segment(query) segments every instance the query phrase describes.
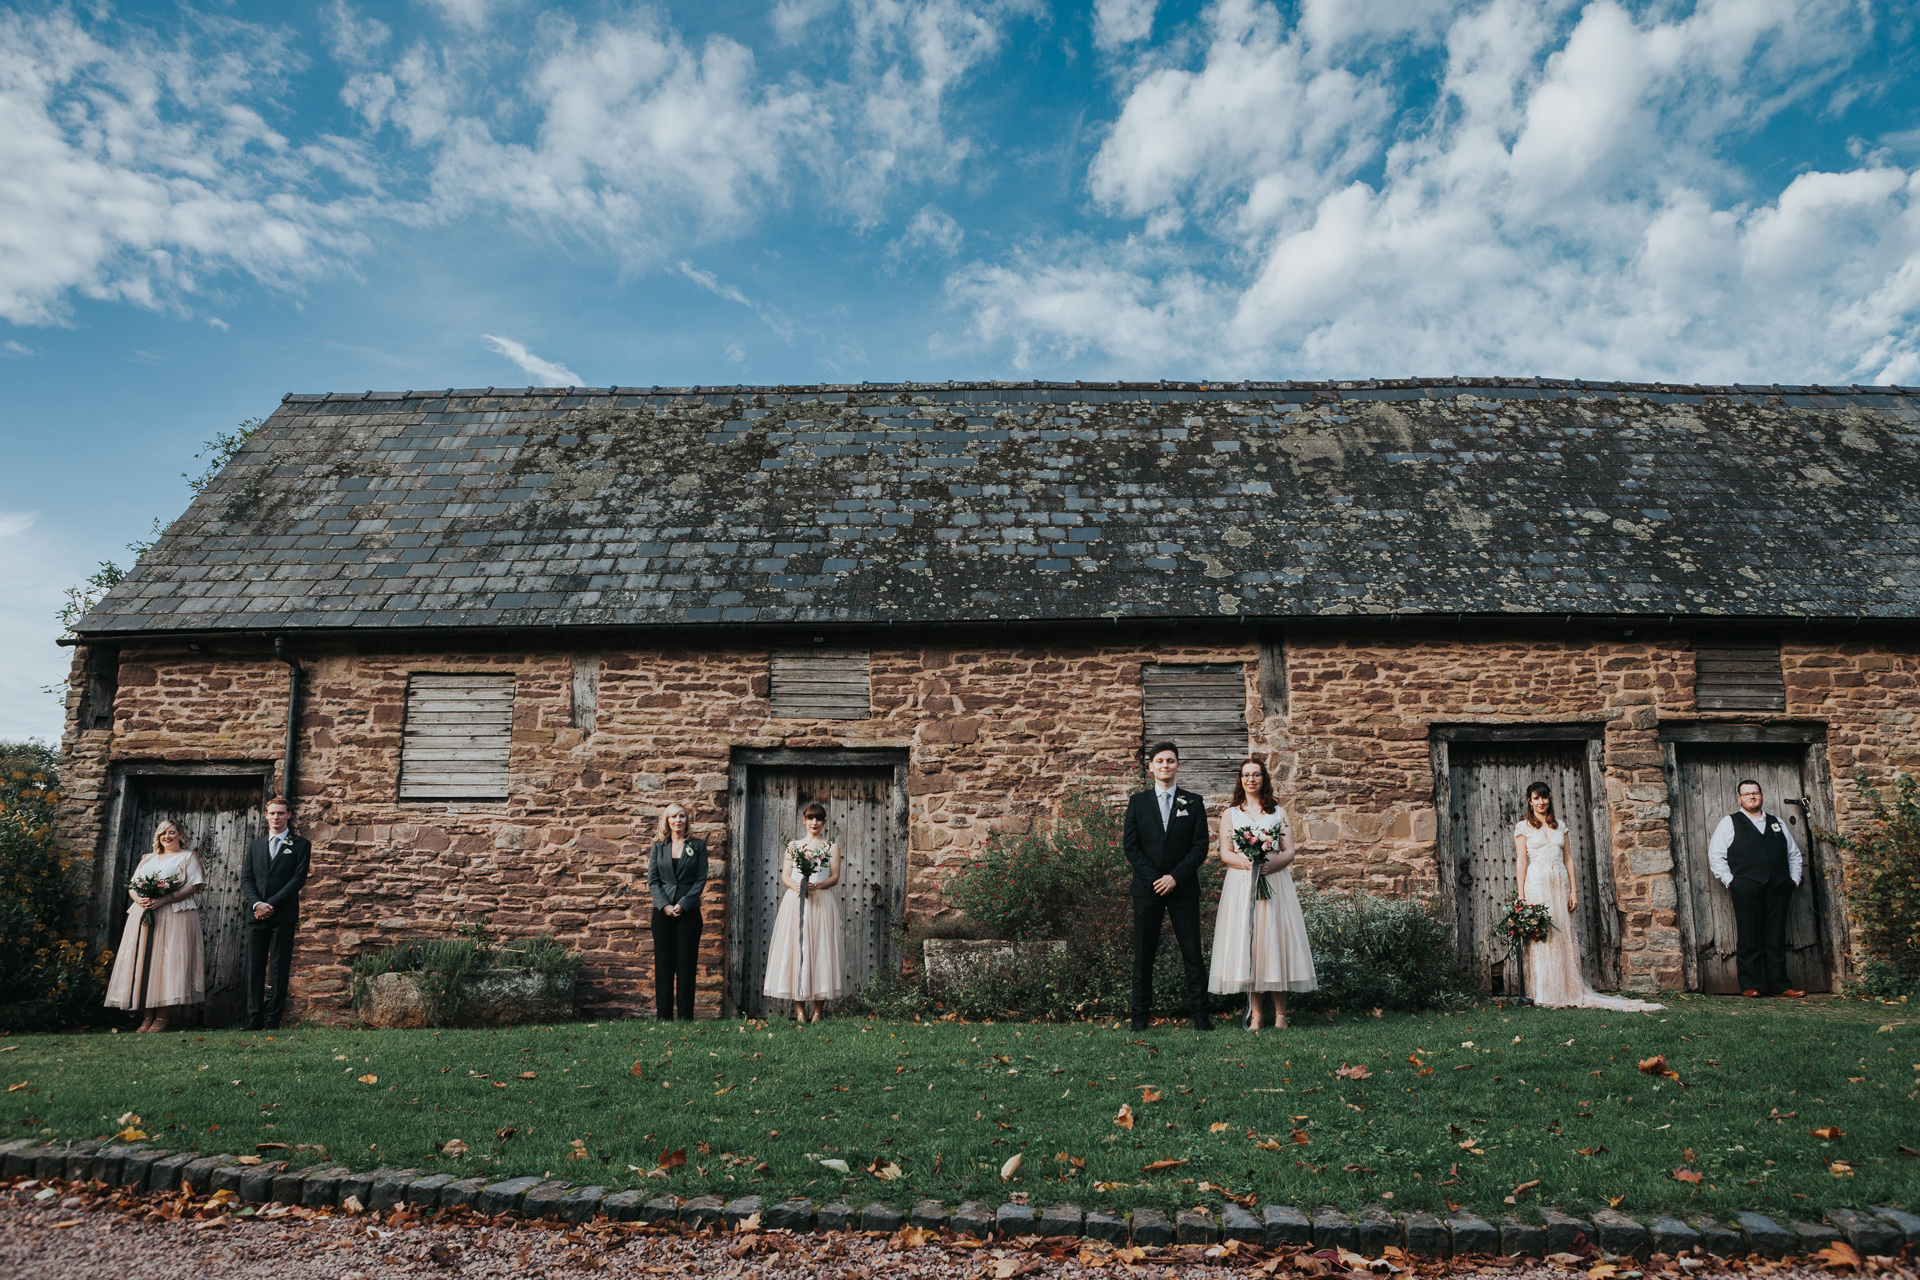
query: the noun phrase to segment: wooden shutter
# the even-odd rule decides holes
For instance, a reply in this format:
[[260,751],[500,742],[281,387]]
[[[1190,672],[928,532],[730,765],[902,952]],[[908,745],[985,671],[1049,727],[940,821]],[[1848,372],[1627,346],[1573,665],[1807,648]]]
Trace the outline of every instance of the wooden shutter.
[[1779,645],[1775,643],[1727,643],[1695,645],[1696,679],[1696,706],[1698,710],[1740,710],[1785,711],[1785,692]]
[[871,715],[870,656],[868,649],[814,649],[773,651],[770,661],[771,715],[778,718],[867,719]]
[[512,676],[419,673],[409,679],[400,771],[400,800],[504,800],[508,797],[509,760],[513,719],[514,680]]
[[1230,792],[1236,767],[1248,754],[1247,697],[1244,670],[1242,664],[1170,665],[1147,664],[1142,668],[1144,747],[1165,739],[1177,744],[1181,758],[1180,785],[1202,793]]

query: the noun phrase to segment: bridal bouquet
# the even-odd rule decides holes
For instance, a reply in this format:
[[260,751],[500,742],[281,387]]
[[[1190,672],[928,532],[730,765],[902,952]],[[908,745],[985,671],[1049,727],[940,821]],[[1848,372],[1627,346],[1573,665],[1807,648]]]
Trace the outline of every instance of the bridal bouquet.
[[167,876],[151,873],[133,880],[131,887],[136,895],[149,901],[166,897],[180,888],[184,881],[183,875],[178,874]]
[[1508,893],[1508,911],[1496,927],[1496,932],[1507,938],[1516,952],[1525,944],[1543,942],[1555,927],[1548,907],[1544,904],[1525,902],[1516,891]]
[[1261,901],[1271,900],[1271,888],[1262,872],[1263,863],[1268,859],[1277,857],[1283,852],[1281,840],[1277,828],[1240,827],[1235,829],[1233,836],[1235,851],[1246,857],[1252,865],[1255,899]]
[[813,849],[797,840],[788,843],[785,851],[792,863],[796,879],[801,883],[803,895],[807,890],[811,876],[829,863],[826,851]]

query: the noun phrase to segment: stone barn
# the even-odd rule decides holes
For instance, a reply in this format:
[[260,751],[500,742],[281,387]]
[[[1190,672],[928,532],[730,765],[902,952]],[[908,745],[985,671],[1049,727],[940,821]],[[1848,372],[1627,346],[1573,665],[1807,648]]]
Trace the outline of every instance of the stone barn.
[[1599,988],[1726,990],[1732,982],[1730,909],[1706,868],[1706,838],[1742,776],[1758,776],[1810,857],[1792,926],[1796,983],[1831,990],[1853,969],[1841,852],[1809,834],[1860,822],[1856,770],[1882,781],[1920,765],[1920,389],[1704,387],[1450,379],[1324,384],[991,384],[471,390],[290,396],[76,632],[66,740],[64,838],[91,890],[90,937],[111,946],[130,870],[159,818],[179,821],[208,866],[209,1020],[240,1009],[238,855],[266,796],[285,788],[316,850],[292,997],[305,1018],[342,1019],[355,954],[485,917],[504,934],[551,933],[587,953],[589,1006],[599,1017],[652,1012],[645,855],[660,808],[681,801],[716,854],[699,983],[702,1016],[758,1013],[777,852],[806,800],[823,799],[848,857],[851,980],[901,963],[894,921],[943,911],[942,880],[997,825],[1033,822],[1078,780],[1122,793],[1148,740],[1170,735],[1187,747],[1186,781],[1220,800],[1243,753],[1267,758],[1302,839],[1298,876],[1326,888],[1438,896],[1484,981],[1525,783],[1548,779],[1575,836],[1588,976]]

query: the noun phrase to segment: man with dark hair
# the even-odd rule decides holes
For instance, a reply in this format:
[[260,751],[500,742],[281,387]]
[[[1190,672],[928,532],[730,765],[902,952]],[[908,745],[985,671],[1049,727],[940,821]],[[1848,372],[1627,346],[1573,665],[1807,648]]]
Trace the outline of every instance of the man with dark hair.
[[[250,843],[242,870],[243,902],[251,917],[248,922],[248,1030],[277,1029],[284,1013],[299,909],[299,894],[309,874],[311,843],[290,830],[290,804],[278,795],[266,803],[269,834]],[[266,981],[270,962],[272,973],[271,986]]]
[[1806,994],[1789,986],[1786,965],[1786,930],[1791,897],[1802,878],[1803,856],[1786,825],[1776,815],[1765,812],[1762,787],[1749,778],[1738,785],[1740,813],[1725,815],[1712,835],[1709,847],[1709,870],[1731,893],[1737,933],[1737,970],[1742,996],[1776,995],[1796,998]]
[[1179,767],[1178,747],[1165,740],[1150,747],[1148,769],[1155,786],[1131,796],[1124,821],[1123,849],[1132,869],[1134,940],[1131,1026],[1136,1031],[1146,1029],[1152,1006],[1152,974],[1163,918],[1171,923],[1181,953],[1195,1029],[1203,1032],[1213,1028],[1207,1012],[1206,972],[1201,952],[1198,871],[1207,856],[1210,832],[1202,797],[1174,786]]

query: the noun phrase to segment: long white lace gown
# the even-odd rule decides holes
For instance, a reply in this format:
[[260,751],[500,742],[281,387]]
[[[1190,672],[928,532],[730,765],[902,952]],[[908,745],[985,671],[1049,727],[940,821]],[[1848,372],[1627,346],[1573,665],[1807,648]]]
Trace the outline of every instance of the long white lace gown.
[[1522,895],[1527,902],[1547,905],[1555,926],[1543,942],[1528,944],[1525,951],[1526,994],[1542,1007],[1593,1008],[1620,1011],[1658,1011],[1666,1006],[1625,997],[1608,996],[1594,991],[1584,980],[1568,902],[1570,888],[1564,858],[1566,838],[1564,826],[1534,828],[1523,819],[1516,825],[1515,834],[1528,842],[1528,868]]
[[[1208,990],[1219,993],[1314,991],[1317,978],[1298,897],[1288,867],[1263,875],[1271,891],[1270,899],[1254,902],[1249,939],[1249,904],[1253,883],[1252,873],[1246,869],[1226,868],[1216,922]],[[1284,808],[1268,814],[1251,815],[1237,807],[1229,811],[1234,831],[1249,826],[1287,830],[1288,819]]]

